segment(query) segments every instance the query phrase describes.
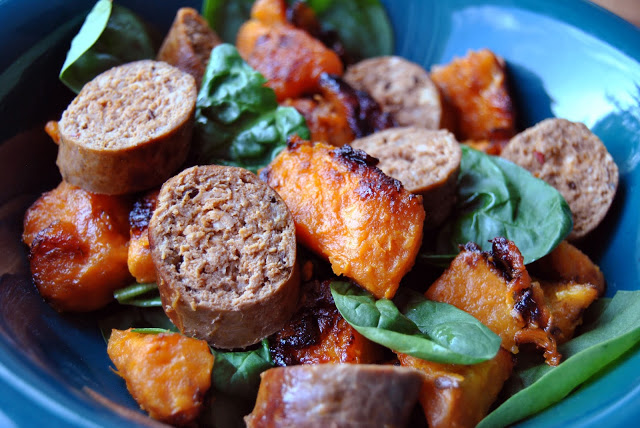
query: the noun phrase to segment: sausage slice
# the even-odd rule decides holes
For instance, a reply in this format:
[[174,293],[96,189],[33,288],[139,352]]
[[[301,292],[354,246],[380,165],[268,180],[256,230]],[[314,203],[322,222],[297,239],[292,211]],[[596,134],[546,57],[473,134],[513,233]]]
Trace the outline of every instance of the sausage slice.
[[155,211],[149,225],[149,237],[153,261],[158,275],[158,284],[164,310],[181,332],[207,341],[215,347],[229,349],[246,347],[281,329],[296,309],[299,286],[299,279],[296,261],[296,240],[293,220],[285,204],[275,191],[262,182],[252,173],[241,168],[209,165],[189,168],[169,180],[162,186]]
[[261,374],[261,382],[256,403],[252,413],[244,418],[248,427],[399,427],[406,426],[411,412],[417,401],[424,378],[421,372],[412,368],[384,365],[352,364],[319,364],[282,367],[270,369]]
[[160,185],[176,171],[186,159],[191,139],[197,91],[193,77],[163,62],[143,60],[118,66],[104,72],[85,85],[63,114],[59,124],[60,139],[57,163],[64,180],[90,192],[106,194],[124,194],[148,189]]
[[597,227],[605,216],[615,196],[619,175],[618,168],[601,140],[582,123],[571,122],[564,119],[553,118],[545,120],[515,136],[503,150],[501,156],[528,170],[535,176],[545,181],[554,187],[561,193],[568,203],[573,215],[573,229],[567,239],[575,240],[584,236]]
[[362,61],[348,68],[344,76],[345,81],[355,88],[369,93],[381,106],[384,112],[390,113],[399,126],[416,126],[431,129],[436,129],[440,128],[442,109],[439,91],[429,76],[428,72],[419,65],[397,56],[386,56],[373,58]]
[[426,216],[425,228],[433,228],[441,224],[448,215],[455,204],[455,194],[462,153],[458,142],[452,133],[445,130],[430,130],[414,127],[388,129],[351,142],[353,148],[362,150],[380,161],[378,167],[386,174],[400,181],[407,190],[413,193],[422,195]]
[[196,80],[198,88],[200,87],[212,49],[222,42],[218,36],[210,27],[206,20],[193,8],[184,7],[179,9],[172,25],[157,55],[158,61],[164,61],[192,75]]

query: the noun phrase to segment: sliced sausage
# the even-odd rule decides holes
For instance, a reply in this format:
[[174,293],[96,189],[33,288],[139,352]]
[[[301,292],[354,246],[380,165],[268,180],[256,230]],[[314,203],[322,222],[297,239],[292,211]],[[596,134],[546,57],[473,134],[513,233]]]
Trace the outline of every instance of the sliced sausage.
[[57,163],[64,180],[91,192],[106,194],[123,194],[148,189],[161,184],[174,173],[186,159],[191,139],[197,91],[193,77],[163,62],[143,60],[115,67],[101,74],[85,85],[63,114],[59,124],[60,139]]
[[205,19],[193,8],[184,7],[179,9],[172,25],[157,55],[157,60],[166,62],[193,76],[196,80],[196,85],[200,87],[210,55],[212,49],[222,42],[218,36],[210,27]]
[[438,89],[432,81],[427,71],[419,65],[402,58],[394,56],[388,56],[368,59],[348,67],[343,78],[354,88],[367,92],[379,103],[385,112],[389,112],[397,123],[401,126],[415,126],[430,129],[439,129],[442,115],[442,108]]
[[260,386],[256,403],[252,413],[244,418],[248,427],[399,427],[406,426],[411,412],[417,401],[424,377],[418,370],[404,367],[384,365],[350,364],[319,364],[272,368],[262,373]]
[[206,340],[213,346],[226,349],[246,347],[279,330],[295,311],[299,289],[299,278],[296,260],[295,226],[287,207],[275,191],[262,182],[253,173],[240,168],[210,165],[189,168],[169,180],[162,186],[148,232],[153,260],[159,279],[158,285],[164,309],[169,317],[184,334]]
[[519,134],[512,139],[502,152],[502,156],[528,170],[535,176],[545,181],[554,187],[561,193],[568,203],[573,215],[573,229],[567,239],[572,240],[581,238],[597,227],[605,216],[615,196],[619,176],[618,167],[600,139],[583,124],[561,119],[554,118],[545,120]]
[[399,180],[408,191],[422,195],[426,214],[425,228],[433,228],[442,223],[454,206],[458,174],[460,169],[461,155],[460,146],[453,134],[445,130],[430,130],[414,127],[404,127],[385,130],[351,142],[353,148],[362,150],[379,160],[378,167],[386,174]]

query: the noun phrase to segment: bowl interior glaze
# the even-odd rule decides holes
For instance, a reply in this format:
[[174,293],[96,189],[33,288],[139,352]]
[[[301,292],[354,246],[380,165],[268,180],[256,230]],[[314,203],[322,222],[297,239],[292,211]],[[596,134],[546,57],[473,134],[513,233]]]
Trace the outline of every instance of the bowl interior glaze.
[[[42,129],[47,120],[56,120],[73,95],[56,79],[70,42],[93,0],[58,0],[31,2],[7,0],[0,2],[0,174],[0,368],[0,426],[141,426],[159,425],[140,412],[121,381],[112,371],[95,316],[58,314],[42,301],[30,280],[25,248],[20,241],[23,213],[39,194],[56,186],[60,179],[55,163],[56,148]],[[604,141],[620,169],[620,187],[612,208],[603,222],[581,246],[599,263],[607,279],[609,297],[619,290],[640,290],[640,30],[596,6],[583,1],[501,0],[390,0],[384,1],[395,29],[396,53],[428,67],[463,55],[470,49],[489,48],[506,59],[522,129],[550,116],[583,122]],[[631,425],[640,417],[640,349],[636,348],[597,378],[593,379],[559,404],[520,424],[527,427]],[[161,31],[166,31],[178,6],[187,5],[199,8],[198,1],[161,1],[125,0],[120,2],[142,15]]]

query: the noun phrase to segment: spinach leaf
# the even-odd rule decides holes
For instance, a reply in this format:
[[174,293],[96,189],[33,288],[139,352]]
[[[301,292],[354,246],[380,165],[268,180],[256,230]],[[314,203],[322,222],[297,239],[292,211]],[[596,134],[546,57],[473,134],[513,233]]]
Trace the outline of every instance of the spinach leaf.
[[239,55],[235,47],[228,44],[223,44],[213,48],[196,104],[196,118],[195,141],[202,162],[241,166],[255,171],[269,163],[286,145],[288,137],[295,134],[307,140],[310,136],[304,117],[293,108],[278,106],[273,90],[264,86],[265,78],[249,66]]
[[149,307],[121,306],[98,319],[98,325],[101,331],[103,337],[107,342],[112,329],[125,330],[130,328],[151,329],[159,329],[177,332],[177,328],[170,320],[162,308],[158,307]]
[[[438,235],[436,253],[440,255],[447,254],[457,254],[458,245],[474,242],[481,246],[485,251],[491,248],[490,240],[496,237],[504,237],[514,242],[522,253],[526,264],[533,262],[549,252],[568,235],[572,228],[571,212],[568,205],[560,193],[545,182],[536,178],[524,169],[504,159],[488,155],[462,145],[462,159],[457,192],[458,203],[454,211],[455,215],[446,222]],[[421,257],[428,258],[428,254]]]
[[159,295],[158,288],[156,283],[143,283],[145,284],[135,283],[131,285],[115,291],[114,294],[115,299],[122,305],[129,305],[143,307],[158,307],[162,306],[161,300]]
[[144,334],[151,334],[170,333],[175,333],[172,331],[167,329],[161,328],[149,327],[145,327],[143,328],[134,328],[133,327],[132,332]]
[[377,56],[392,55],[394,48],[394,39],[392,27],[384,9],[379,0],[308,0],[309,5],[315,10],[319,19],[324,26],[337,32],[349,56],[355,60]]
[[588,311],[598,313],[591,322],[585,322],[582,334],[558,348],[566,359],[556,367],[540,364],[517,373],[518,377],[524,388],[517,392],[480,422],[479,427],[499,427],[508,425],[540,411],[564,398],[574,389],[586,381],[640,342],[640,291],[618,291],[611,301],[595,302]]
[[65,61],[59,75],[60,80],[77,94],[86,83],[105,70],[124,63],[142,59],[153,58],[155,54],[155,47],[152,39],[145,25],[139,17],[129,10],[121,6],[113,4],[111,0],[99,0],[87,16],[79,32],[73,39]]
[[398,305],[387,299],[376,300],[370,293],[346,282],[332,282],[331,291],[337,308],[346,321],[365,337],[390,349],[419,358],[440,363],[463,364],[474,364],[493,358],[500,348],[501,339],[474,317],[455,307],[445,303],[429,301],[420,294],[407,290],[400,290],[396,299]]
[[[316,13],[321,23],[327,28],[337,32],[347,52],[351,58],[356,59],[393,54],[394,41],[393,30],[383,6],[379,0],[307,0],[309,5]],[[243,23],[249,19],[253,0],[205,0],[202,9],[202,14],[212,27],[224,41],[231,43],[235,42],[238,30]],[[289,4],[294,0],[288,0]]]
[[267,341],[266,339],[261,342],[261,347],[255,350],[242,352],[225,352],[212,349],[215,358],[212,376],[212,384],[218,393],[246,399],[254,400],[260,383],[260,373],[274,366],[270,354]]
[[207,20],[209,24],[223,40],[229,43],[235,43],[237,33],[241,25],[249,19],[254,0],[204,0],[202,7],[202,16]]

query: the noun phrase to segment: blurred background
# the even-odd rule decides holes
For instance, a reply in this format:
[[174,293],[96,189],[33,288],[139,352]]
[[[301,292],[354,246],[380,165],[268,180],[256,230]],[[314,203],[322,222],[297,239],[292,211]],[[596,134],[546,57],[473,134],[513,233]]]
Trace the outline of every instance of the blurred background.
[[630,22],[631,22],[640,28],[640,0],[592,0],[593,2],[602,6],[621,16]]

